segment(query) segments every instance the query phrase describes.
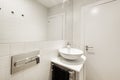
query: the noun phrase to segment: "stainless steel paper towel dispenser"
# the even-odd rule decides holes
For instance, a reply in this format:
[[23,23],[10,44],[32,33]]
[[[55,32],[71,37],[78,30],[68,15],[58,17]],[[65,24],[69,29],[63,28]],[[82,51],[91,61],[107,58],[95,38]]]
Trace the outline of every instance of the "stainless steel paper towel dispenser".
[[39,63],[40,61],[39,50],[35,51],[34,51],[22,54],[13,56],[11,58],[11,74],[13,74],[22,70],[26,69]]

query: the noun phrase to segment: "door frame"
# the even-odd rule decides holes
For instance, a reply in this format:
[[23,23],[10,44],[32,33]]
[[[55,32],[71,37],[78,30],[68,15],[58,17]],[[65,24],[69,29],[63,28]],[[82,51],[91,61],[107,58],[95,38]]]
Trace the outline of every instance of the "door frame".
[[[107,4],[118,0],[101,0],[103,1],[98,1],[87,5],[83,6],[82,7],[80,10],[80,15],[81,17],[80,22],[81,20],[80,25],[80,34],[81,32],[80,36],[80,40],[81,38],[80,42],[82,50],[84,50],[84,54],[86,55],[86,51],[85,48],[86,44],[85,35],[86,35],[84,21],[84,10],[88,8],[89,7],[93,7],[102,5]],[[86,62],[85,65],[82,67],[84,68],[83,73],[83,80],[86,80]]]

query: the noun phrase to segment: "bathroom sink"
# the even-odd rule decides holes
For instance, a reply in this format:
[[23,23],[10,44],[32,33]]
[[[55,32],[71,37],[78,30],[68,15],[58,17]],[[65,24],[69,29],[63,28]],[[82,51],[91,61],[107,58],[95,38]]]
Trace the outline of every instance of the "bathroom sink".
[[63,48],[58,50],[61,56],[66,59],[71,60],[76,60],[80,58],[83,53],[83,51],[79,49],[71,48]]

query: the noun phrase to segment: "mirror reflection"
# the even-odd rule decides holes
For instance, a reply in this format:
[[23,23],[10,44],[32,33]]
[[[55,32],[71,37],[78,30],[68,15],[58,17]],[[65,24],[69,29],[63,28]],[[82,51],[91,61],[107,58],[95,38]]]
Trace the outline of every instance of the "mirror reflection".
[[50,8],[49,7],[48,16],[48,40],[71,40],[72,38],[72,25],[73,21],[72,23],[73,11],[73,5],[72,0],[63,0],[63,1],[62,3],[57,5]]
[[54,2],[51,0],[43,1],[45,0],[18,0],[13,2],[15,3],[10,2],[6,0],[0,2],[0,39],[0,43],[18,42],[33,41],[42,41],[51,40],[49,41],[56,40],[72,40],[72,30],[73,24],[72,20],[73,14],[73,4],[72,0],[59,0],[55,2]]

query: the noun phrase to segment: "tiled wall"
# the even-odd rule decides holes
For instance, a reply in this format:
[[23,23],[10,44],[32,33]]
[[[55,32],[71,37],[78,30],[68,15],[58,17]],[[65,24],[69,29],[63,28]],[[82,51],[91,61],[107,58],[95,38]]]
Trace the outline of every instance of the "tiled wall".
[[[49,76],[50,66],[50,60],[58,55],[57,49],[62,48],[60,47],[64,47],[64,41],[42,41],[40,42],[31,42],[15,43],[5,43],[0,44],[0,80],[49,80],[50,74]],[[14,74],[15,75],[11,75],[10,72],[10,68],[11,60],[10,62],[11,58],[9,58],[13,55],[15,55],[27,52],[33,51],[36,50],[40,50],[40,64],[37,65],[25,70],[19,72]]]

